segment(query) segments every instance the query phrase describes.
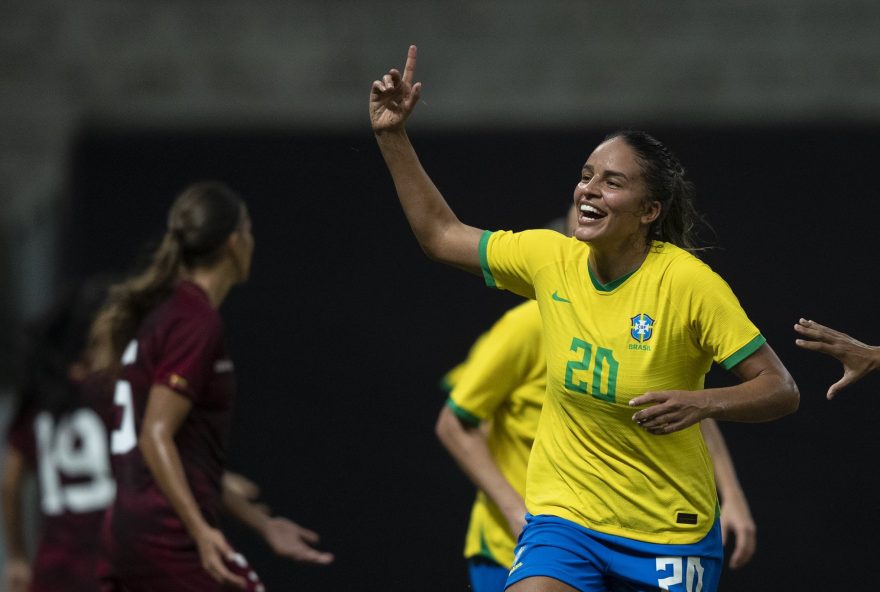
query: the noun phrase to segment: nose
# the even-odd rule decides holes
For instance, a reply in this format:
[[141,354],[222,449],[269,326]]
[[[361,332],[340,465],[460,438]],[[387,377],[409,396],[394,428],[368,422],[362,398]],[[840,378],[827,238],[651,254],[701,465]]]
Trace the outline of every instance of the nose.
[[599,184],[595,175],[588,180],[581,180],[577,186],[579,191],[585,195],[591,197],[600,197],[601,195],[598,189]]

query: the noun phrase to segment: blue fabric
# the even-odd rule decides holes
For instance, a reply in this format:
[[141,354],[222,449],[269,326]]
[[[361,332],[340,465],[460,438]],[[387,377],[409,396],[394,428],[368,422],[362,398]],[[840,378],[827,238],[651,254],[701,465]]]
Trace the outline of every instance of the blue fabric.
[[468,559],[468,569],[472,592],[503,592],[508,575],[508,568],[503,566],[487,558],[478,556]]
[[655,592],[659,589],[674,592],[716,592],[723,564],[723,553],[720,524],[718,518],[705,538],[692,545],[668,545],[649,543],[597,532],[561,518],[543,515],[536,516],[526,515],[527,523],[519,539],[512,568],[506,584],[508,586],[528,577],[545,576],[559,580],[583,592]]

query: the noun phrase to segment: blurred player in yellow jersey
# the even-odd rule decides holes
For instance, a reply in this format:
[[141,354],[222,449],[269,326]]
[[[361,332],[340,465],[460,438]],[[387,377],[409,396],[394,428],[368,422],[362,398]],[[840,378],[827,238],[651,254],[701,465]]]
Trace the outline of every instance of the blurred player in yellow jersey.
[[[541,319],[537,301],[529,300],[509,310],[486,332],[475,341],[465,361],[448,372],[441,385],[451,393],[437,420],[436,434],[457,463],[478,489],[467,530],[464,551],[473,592],[502,592],[514,557],[516,539],[525,524],[526,507],[524,501],[527,461],[536,433],[547,382]],[[716,481],[722,497],[721,521],[723,535],[733,534],[736,539],[729,565],[735,569],[747,563],[755,551],[755,525],[722,435],[716,423],[712,419],[703,421],[701,428],[715,466]],[[551,223],[548,228],[572,233],[577,211],[572,207],[565,223]]]

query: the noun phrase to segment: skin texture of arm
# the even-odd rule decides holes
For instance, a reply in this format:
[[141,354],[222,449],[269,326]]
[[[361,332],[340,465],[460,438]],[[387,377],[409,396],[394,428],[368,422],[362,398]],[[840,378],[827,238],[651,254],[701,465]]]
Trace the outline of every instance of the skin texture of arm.
[[284,517],[272,516],[267,507],[254,501],[260,490],[254,483],[238,474],[226,472],[223,481],[223,501],[225,510],[237,519],[260,534],[277,555],[297,561],[325,565],[335,560],[333,554],[316,550],[311,545],[318,543],[320,538],[318,534]]
[[22,497],[24,479],[28,471],[24,457],[13,447],[7,445],[4,464],[4,471],[2,481],[2,497],[5,539],[7,548],[4,572],[5,589],[9,592],[26,592],[31,580],[31,571],[30,564],[26,551],[24,537]]
[[160,488],[167,497],[197,545],[204,569],[217,581],[227,583],[242,589],[246,586],[245,580],[231,572],[224,563],[224,558],[231,559],[235,552],[220,531],[212,527],[205,521],[189,487],[174,439],[175,434],[186,418],[192,406],[190,400],[167,387],[155,384],[150,391],[139,443],[140,449],[149,468]]
[[465,270],[471,273],[481,274],[478,248],[482,230],[463,224],[456,216],[422,167],[403,126],[420,98],[421,82],[413,83],[416,61],[416,46],[410,46],[403,75],[393,68],[379,80],[374,81],[371,90],[369,107],[372,127],[379,147],[394,182],[401,205],[416,238],[423,250],[430,258]]
[[736,386],[706,389],[698,391],[669,391],[649,392],[632,399],[629,404],[633,406],[650,405],[633,415],[633,421],[654,435],[666,434],[681,430],[707,418],[730,421],[751,422],[769,421],[797,411],[799,403],[799,391],[792,377],[769,345],[764,344],[753,354],[735,366],[732,371],[742,382]]
[[507,520],[513,537],[517,537],[525,524],[525,507],[524,500],[501,473],[490,452],[484,431],[478,426],[466,425],[456,416],[449,407],[444,405],[439,414],[435,430],[438,438],[459,466],[474,484],[488,496],[503,513]]
[[700,425],[702,433],[713,462],[716,481],[721,499],[721,517],[722,537],[725,544],[729,541],[730,534],[734,535],[734,547],[728,564],[733,570],[743,566],[751,560],[756,548],[756,527],[745,495],[739,482],[733,462],[720,429],[714,420],[708,419],[702,421]]
[[813,321],[801,318],[794,327],[795,331],[803,337],[795,340],[796,345],[807,350],[816,351],[833,357],[841,362],[843,366],[844,373],[840,380],[830,386],[826,395],[827,399],[832,399],[840,390],[862,378],[869,373],[880,368],[880,347],[867,345],[843,333],[822,325]]

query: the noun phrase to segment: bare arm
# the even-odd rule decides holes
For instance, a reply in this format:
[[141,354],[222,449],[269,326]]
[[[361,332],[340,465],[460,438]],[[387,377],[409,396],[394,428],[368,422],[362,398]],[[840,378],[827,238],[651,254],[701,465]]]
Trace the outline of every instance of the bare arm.
[[405,131],[405,123],[420,98],[421,82],[413,83],[417,52],[415,46],[410,46],[403,75],[393,68],[379,80],[373,82],[370,97],[370,115],[372,127],[379,147],[393,180],[403,210],[420,246],[430,258],[476,274],[480,274],[479,243],[482,230],[463,224],[456,216],[422,167]]
[[318,564],[330,564],[334,559],[333,554],[316,550],[311,545],[318,543],[320,538],[318,534],[284,517],[272,516],[267,507],[254,501],[259,492],[258,488],[249,480],[239,475],[227,472],[224,476],[223,502],[226,510],[244,524],[256,531],[278,555],[297,561]]
[[6,588],[9,592],[25,592],[28,588],[31,578],[30,562],[27,556],[24,537],[22,495],[24,482],[24,478],[28,471],[25,459],[18,450],[11,446],[7,446],[4,464],[4,471],[2,481],[2,501],[3,507],[4,529],[7,551],[4,573]]
[[681,430],[707,418],[732,421],[751,422],[768,421],[795,412],[799,404],[799,391],[793,379],[769,345],[765,344],[759,349],[732,369],[742,382],[734,386],[691,391],[672,391],[650,392],[630,400],[630,406],[651,405],[633,414],[633,420],[653,434],[665,434]]
[[734,549],[729,562],[731,568],[736,569],[748,563],[754,554],[756,546],[756,527],[745,495],[740,484],[733,462],[720,429],[713,419],[705,419],[700,424],[705,441],[713,462],[716,481],[721,499],[721,523],[723,540],[726,544],[730,535],[734,535]]
[[489,450],[485,434],[479,426],[465,425],[452,411],[449,407],[444,405],[440,412],[436,425],[436,434],[450,454],[476,487],[483,491],[502,512],[508,521],[512,536],[517,537],[525,524],[525,516],[526,508],[522,497],[507,480],[500,471]]
[[859,380],[867,374],[880,368],[880,347],[867,345],[845,334],[810,320],[802,319],[793,328],[804,338],[796,339],[795,344],[802,348],[822,353],[833,357],[842,362],[844,373],[840,380],[830,386],[826,395],[828,399],[832,399],[841,389]]
[[247,586],[245,580],[231,572],[224,563],[224,557],[231,559],[234,552],[220,531],[210,526],[205,520],[195,500],[186,478],[174,437],[193,405],[190,400],[167,387],[154,384],[150,392],[138,446],[154,478],[197,545],[204,569],[217,581],[231,584],[239,588]]

